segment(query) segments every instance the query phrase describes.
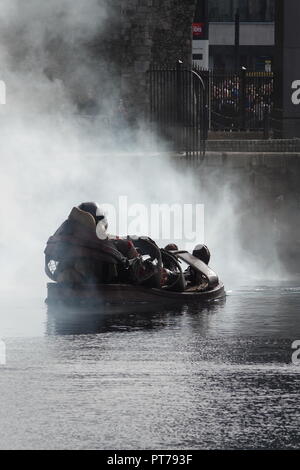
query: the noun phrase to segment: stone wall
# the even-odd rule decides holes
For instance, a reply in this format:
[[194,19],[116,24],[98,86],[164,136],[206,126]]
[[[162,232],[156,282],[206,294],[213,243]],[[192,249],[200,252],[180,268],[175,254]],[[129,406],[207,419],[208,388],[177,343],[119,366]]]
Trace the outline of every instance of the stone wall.
[[120,44],[121,50],[121,95],[125,101],[129,113],[141,113],[145,112],[145,106],[147,102],[148,93],[147,84],[147,74],[151,61],[151,54],[153,41],[151,33],[152,31],[153,17],[152,0],[127,0],[122,2],[122,31]]
[[[196,0],[113,0],[100,0],[106,3],[106,8],[108,17],[95,36],[91,37],[87,34],[88,39],[82,38],[80,43],[65,42],[63,37],[46,38],[45,44],[48,60],[45,69],[45,73],[50,80],[57,78],[63,80],[68,88],[74,102],[82,113],[106,112],[107,106],[111,106],[113,113],[118,111],[120,105],[119,100],[122,98],[129,114],[134,117],[147,114],[149,97],[149,76],[147,72],[152,64],[171,64],[175,66],[177,60],[181,59],[185,64],[189,65],[191,61],[191,26],[195,10]],[[80,53],[80,63],[78,63],[78,49]],[[84,79],[79,71],[85,72]]]
[[[234,217],[242,248],[261,264],[267,251],[273,246],[277,249],[277,254],[287,272],[300,273],[300,188],[299,184],[300,166],[300,151],[292,153],[276,152],[272,153],[236,152],[208,152],[203,163],[190,162],[185,158],[177,156],[176,160],[179,169],[184,172],[191,166],[199,182],[199,186],[207,196],[207,200],[199,201],[207,207],[215,207],[218,203],[218,194],[231,193],[235,204]],[[206,217],[213,220],[215,212],[207,210]],[[224,226],[224,245],[226,250],[227,227]],[[226,223],[231,224],[230,219]]]
[[239,139],[229,140],[231,139],[221,140],[223,139],[208,140],[206,144],[206,151],[222,152],[259,153],[291,153],[300,152],[300,138],[292,139],[258,139],[260,140],[253,139],[249,139],[249,134],[245,133],[245,136],[243,140]]
[[147,72],[152,64],[175,64],[178,59],[189,65],[191,61],[191,27],[196,5],[196,0],[121,0],[121,36],[120,40],[121,56],[121,93],[132,113],[147,114],[149,94],[148,89],[149,84]]
[[192,45],[191,40],[191,29],[196,7],[196,0],[159,0],[153,2],[153,15],[154,21],[152,25],[152,36],[153,40],[152,53],[152,62],[160,64],[169,64],[174,65],[180,58],[187,66],[191,65],[191,49]]

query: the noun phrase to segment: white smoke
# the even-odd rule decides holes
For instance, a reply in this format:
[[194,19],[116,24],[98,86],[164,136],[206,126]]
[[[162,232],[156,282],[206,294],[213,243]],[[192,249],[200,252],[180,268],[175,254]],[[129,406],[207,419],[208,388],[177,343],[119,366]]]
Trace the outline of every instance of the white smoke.
[[[7,88],[7,104],[0,107],[1,131],[0,217],[1,221],[0,244],[1,265],[0,270],[1,289],[19,292],[21,288],[35,296],[44,296],[46,279],[43,273],[43,251],[47,239],[64,220],[72,207],[83,201],[95,200],[116,205],[120,195],[126,195],[130,203],[150,204],[155,203],[206,203],[206,243],[211,247],[213,266],[230,280],[241,270],[247,274],[254,271],[253,266],[246,270],[244,262],[241,269],[239,257],[243,254],[237,236],[236,213],[240,208],[234,193],[215,180],[216,193],[209,193],[201,188],[197,174],[172,166],[162,142],[155,154],[146,123],[139,123],[137,131],[109,126],[119,86],[109,74],[101,57],[89,56],[86,44],[105,33],[112,23],[109,1],[53,0],[49,2],[37,0],[0,0],[0,79],[5,81]],[[97,116],[91,121],[80,117],[73,99],[82,93],[86,98],[91,88],[101,94],[100,105]],[[103,88],[110,91],[103,100]]]

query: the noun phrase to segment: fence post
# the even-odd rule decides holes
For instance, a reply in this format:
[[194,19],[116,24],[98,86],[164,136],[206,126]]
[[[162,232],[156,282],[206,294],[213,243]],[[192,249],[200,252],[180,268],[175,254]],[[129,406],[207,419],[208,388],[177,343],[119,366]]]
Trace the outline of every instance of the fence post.
[[206,89],[202,90],[203,94],[203,104],[202,102],[203,110],[203,115],[204,121],[202,125],[203,130],[202,134],[204,142],[208,139],[208,133],[210,129],[211,109],[211,99],[210,92],[211,94],[210,83],[210,72],[205,70],[204,75],[205,79],[204,82],[205,88]]
[[240,120],[241,128],[242,130],[246,130],[246,108],[247,104],[246,97],[246,69],[244,68],[243,67],[240,73]]
[[266,139],[266,140],[270,138],[270,115],[269,106],[265,106],[264,111],[264,139]]
[[176,78],[177,94],[176,98],[177,108],[177,124],[180,125],[182,120],[182,115],[181,117],[182,111],[182,104],[181,100],[182,96],[182,61],[178,59],[176,66],[176,72],[177,80]]
[[202,72],[202,77],[204,81],[205,87],[204,94],[205,106],[206,110],[205,115],[206,126],[205,133],[207,139],[208,133],[208,132],[211,128],[211,72],[210,70],[206,70]]

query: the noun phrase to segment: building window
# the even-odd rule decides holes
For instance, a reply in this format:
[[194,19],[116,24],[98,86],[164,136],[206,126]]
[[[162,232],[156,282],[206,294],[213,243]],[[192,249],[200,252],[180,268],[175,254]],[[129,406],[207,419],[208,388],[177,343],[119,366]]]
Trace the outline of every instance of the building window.
[[220,22],[231,21],[233,20],[234,0],[209,0],[209,17],[210,21],[216,21]]
[[209,0],[209,15],[210,21],[217,22],[230,22],[234,21],[236,11],[239,9],[240,15],[240,20],[244,22],[270,22],[274,21],[275,11],[275,0]]

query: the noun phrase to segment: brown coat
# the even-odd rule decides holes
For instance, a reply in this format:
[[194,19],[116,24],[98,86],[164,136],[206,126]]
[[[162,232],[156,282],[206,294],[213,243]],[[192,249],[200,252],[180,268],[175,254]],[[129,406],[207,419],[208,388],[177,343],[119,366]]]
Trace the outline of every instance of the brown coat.
[[[96,236],[96,223],[91,214],[74,207],[71,212],[68,218],[49,239],[45,250],[46,260],[46,271],[51,279],[61,282],[83,283],[88,282],[109,282],[118,277],[118,270],[117,266],[122,266],[126,264],[127,259],[115,245],[114,241],[109,239],[101,240]],[[53,272],[48,269],[48,261],[53,260],[56,264],[56,270]]]
[[113,240],[100,240],[96,234],[96,224],[94,219],[91,214],[74,207],[71,212],[68,218],[49,239],[45,250],[45,254],[52,259],[56,261],[60,261],[72,258],[89,258],[96,259],[110,263],[116,264],[124,262],[125,258],[120,251],[116,248]]

